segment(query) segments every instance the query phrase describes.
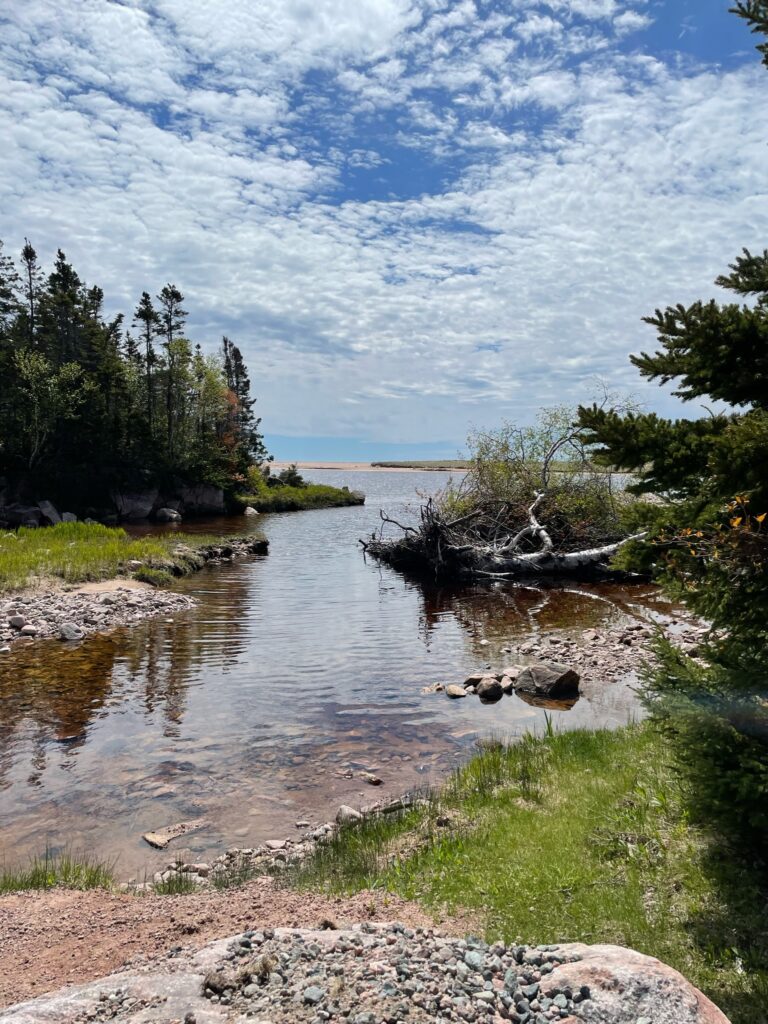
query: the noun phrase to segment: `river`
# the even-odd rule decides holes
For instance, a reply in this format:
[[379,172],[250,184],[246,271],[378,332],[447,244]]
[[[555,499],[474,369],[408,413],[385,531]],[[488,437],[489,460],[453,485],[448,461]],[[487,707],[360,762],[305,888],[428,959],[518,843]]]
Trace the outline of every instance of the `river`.
[[[184,529],[263,533],[270,541],[270,555],[206,569],[180,581],[176,587],[200,601],[190,612],[68,645],[50,641],[30,643],[0,663],[0,858],[11,865],[49,849],[85,850],[116,862],[120,877],[153,872],[169,859],[141,841],[142,832],[189,818],[206,817],[211,826],[175,845],[201,859],[230,845],[251,846],[266,839],[297,835],[296,820],[322,821],[332,816],[340,803],[359,804],[439,780],[483,735],[512,736],[544,726],[544,712],[512,696],[492,705],[420,692],[434,681],[459,682],[471,671],[506,660],[499,650],[543,630],[573,633],[623,618],[635,605],[654,615],[665,610],[653,588],[581,587],[542,593],[501,583],[461,589],[420,584],[365,558],[357,542],[379,526],[379,508],[400,519],[414,514],[419,492],[429,494],[445,483],[446,473],[311,471],[310,478],[365,491],[366,506],[184,524]],[[604,687],[569,710],[551,712],[555,727],[622,724],[638,712],[630,678]],[[366,768],[385,780],[374,790],[355,774]]]

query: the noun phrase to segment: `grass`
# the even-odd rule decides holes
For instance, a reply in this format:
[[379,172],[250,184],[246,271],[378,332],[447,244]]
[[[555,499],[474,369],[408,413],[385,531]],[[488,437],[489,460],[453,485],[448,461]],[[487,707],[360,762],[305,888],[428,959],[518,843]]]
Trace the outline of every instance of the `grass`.
[[[446,471],[455,470],[468,470],[472,464],[471,460],[456,459],[448,460],[420,460],[398,461],[382,461],[372,462],[371,466],[380,468],[401,469],[442,470]],[[554,460],[551,464],[551,469],[556,472],[566,472],[581,468],[581,464],[576,463],[565,460]],[[603,467],[589,465],[590,472],[608,473],[612,471]]]
[[[127,564],[133,561],[143,563],[134,576],[157,585],[168,583],[171,574],[179,575],[198,566],[193,549],[216,543],[216,538],[200,534],[188,535],[175,532],[169,535],[135,539],[128,536],[124,530],[98,524],[63,523],[40,529],[21,528],[16,532],[0,533],[0,592],[22,588],[37,579],[59,579],[69,583],[97,580],[132,574]],[[180,555],[176,550],[181,544],[190,549],[189,554]]]
[[115,880],[112,866],[86,856],[79,856],[68,853],[53,854],[46,849],[45,856],[32,859],[26,868],[12,869],[0,868],[0,895],[26,890],[44,890],[59,887],[82,890],[100,888],[111,888]]
[[290,884],[347,893],[375,886],[419,901],[439,913],[470,909],[482,919],[487,937],[537,944],[570,941],[617,943],[657,957],[679,970],[718,1004],[735,1024],[764,1024],[768,1019],[768,915],[764,874],[686,820],[665,741],[646,724],[617,731],[577,731],[523,739],[516,744],[490,743],[454,775],[444,789],[395,820],[379,817],[343,830],[307,863],[287,872]]
[[260,512],[284,512],[359,505],[364,503],[363,496],[347,489],[318,484],[308,484],[298,487],[285,485],[270,487],[265,486],[255,493],[236,496],[237,503],[248,505]]

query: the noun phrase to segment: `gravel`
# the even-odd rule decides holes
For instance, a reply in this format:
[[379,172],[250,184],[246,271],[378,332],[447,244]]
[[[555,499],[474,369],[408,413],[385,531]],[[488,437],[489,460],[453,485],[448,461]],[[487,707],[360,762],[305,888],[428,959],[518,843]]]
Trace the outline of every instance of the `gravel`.
[[357,933],[325,933],[321,942],[316,932],[306,937],[299,932],[277,935],[270,929],[249,929],[231,941],[223,958],[203,981],[203,995],[212,1003],[228,1007],[234,1015],[277,1024],[295,1021],[310,1024],[339,1021],[355,1024],[397,1024],[401,1021],[514,1022],[518,1024],[546,1024],[568,1018],[591,996],[588,988],[559,987],[553,974],[560,965],[580,960],[580,955],[563,951],[557,946],[507,946],[498,942],[490,945],[479,939],[448,938],[433,929],[393,924],[364,924]]

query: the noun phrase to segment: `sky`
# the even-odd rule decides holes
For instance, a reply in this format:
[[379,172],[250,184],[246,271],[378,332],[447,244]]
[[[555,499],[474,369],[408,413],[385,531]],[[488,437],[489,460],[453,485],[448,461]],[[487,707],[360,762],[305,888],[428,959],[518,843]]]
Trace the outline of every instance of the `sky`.
[[761,250],[768,244],[768,81],[747,26],[720,0],[108,0],[8,0],[0,11],[0,238],[14,255],[28,236],[47,266],[61,246],[83,279],[104,288],[108,310],[131,312],[143,289],[155,293],[170,280],[185,293],[190,337],[212,350],[226,332],[245,353],[267,441],[278,459],[450,458],[462,450],[468,430],[509,420],[529,424],[540,407],[588,400],[603,389],[633,396],[664,415],[703,415],[639,379],[627,356],[655,346],[655,333],[640,319],[660,306],[725,295],[712,282],[744,247]]

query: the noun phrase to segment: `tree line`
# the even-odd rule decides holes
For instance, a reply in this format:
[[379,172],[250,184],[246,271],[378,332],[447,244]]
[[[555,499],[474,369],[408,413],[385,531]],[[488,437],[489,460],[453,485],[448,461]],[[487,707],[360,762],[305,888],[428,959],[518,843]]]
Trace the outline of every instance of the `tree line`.
[[129,320],[122,314],[110,318],[105,311],[103,290],[82,280],[62,250],[58,250],[52,269],[46,276],[32,244],[26,239],[17,262],[0,248],[0,472],[14,491],[70,493],[95,501],[111,487],[155,484],[174,479],[230,487],[243,480],[249,467],[268,458],[254,408],[247,368],[238,346],[225,336],[216,354],[207,354],[187,337],[185,297],[175,284],[165,284],[154,297],[144,290]]

